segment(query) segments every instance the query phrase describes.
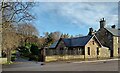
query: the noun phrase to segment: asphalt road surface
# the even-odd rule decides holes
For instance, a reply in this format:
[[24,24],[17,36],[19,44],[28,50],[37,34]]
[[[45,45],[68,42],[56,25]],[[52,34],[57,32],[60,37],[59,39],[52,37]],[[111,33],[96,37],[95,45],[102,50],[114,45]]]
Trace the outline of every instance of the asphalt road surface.
[[41,65],[38,63],[27,63],[21,64],[7,65],[3,65],[2,70],[5,71],[118,71],[118,61],[105,61],[101,62],[97,62],[83,63],[78,63],[80,62],[76,63],[72,62],[68,63],[64,62],[60,62],[46,63],[45,65]]

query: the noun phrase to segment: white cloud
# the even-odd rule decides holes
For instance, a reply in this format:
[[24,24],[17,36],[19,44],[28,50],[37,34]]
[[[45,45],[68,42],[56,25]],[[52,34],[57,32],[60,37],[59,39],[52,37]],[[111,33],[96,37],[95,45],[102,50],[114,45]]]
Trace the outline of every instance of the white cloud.
[[55,11],[56,13],[57,14],[63,17],[64,19],[65,17],[67,21],[68,19],[71,23],[80,27],[82,26],[86,26],[98,28],[99,26],[99,20],[104,17],[105,17],[105,18],[107,21],[108,25],[116,24],[117,26],[118,22],[118,7],[117,3],[118,5],[117,1],[116,3],[108,2],[95,2],[97,3],[93,2],[78,2],[80,3],[74,2],[69,3],[61,2],[62,3],[57,2],[53,3],[55,2],[49,2],[47,3],[40,3],[40,6],[42,6],[41,9],[41,11],[39,10],[38,9],[38,13],[42,12],[40,11],[48,12]]
[[65,3],[67,4],[62,5],[60,9],[59,10],[61,13],[61,15],[67,17],[69,19],[70,19],[71,22],[80,26],[84,24],[87,26],[92,26],[90,27],[94,26],[98,27],[99,25],[99,23],[98,23],[100,19],[100,18],[105,17],[107,21],[108,24],[109,22],[109,25],[116,24],[117,26],[118,22],[117,24],[118,20],[118,19],[117,15],[118,17],[117,10],[118,12],[117,8],[118,10],[117,5],[117,3],[67,3],[69,4]]

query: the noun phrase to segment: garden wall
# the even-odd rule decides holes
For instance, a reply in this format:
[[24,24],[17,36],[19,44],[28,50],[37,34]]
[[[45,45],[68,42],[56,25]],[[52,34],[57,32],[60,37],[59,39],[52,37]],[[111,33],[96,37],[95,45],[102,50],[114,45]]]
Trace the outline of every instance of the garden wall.
[[84,55],[71,55],[61,56],[55,55],[57,56],[46,56],[46,61],[45,59],[46,62],[55,61],[68,60],[79,59],[83,60],[84,59]]
[[7,63],[7,58],[0,58],[0,64],[4,64]]

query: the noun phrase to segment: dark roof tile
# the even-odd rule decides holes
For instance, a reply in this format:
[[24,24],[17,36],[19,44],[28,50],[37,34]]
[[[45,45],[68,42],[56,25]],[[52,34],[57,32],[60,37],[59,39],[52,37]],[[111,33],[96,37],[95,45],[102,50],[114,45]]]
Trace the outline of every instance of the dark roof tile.
[[112,28],[106,28],[112,35],[116,36],[120,36],[120,30]]
[[53,43],[49,48],[55,48],[58,42],[59,41],[57,41]]
[[[92,37],[92,36],[87,35],[89,36],[85,36],[74,38],[62,38],[62,42],[63,40],[65,44],[67,47],[72,47],[81,46],[85,46],[87,43]],[[50,47],[51,48],[55,48],[58,42],[58,41],[54,42]]]

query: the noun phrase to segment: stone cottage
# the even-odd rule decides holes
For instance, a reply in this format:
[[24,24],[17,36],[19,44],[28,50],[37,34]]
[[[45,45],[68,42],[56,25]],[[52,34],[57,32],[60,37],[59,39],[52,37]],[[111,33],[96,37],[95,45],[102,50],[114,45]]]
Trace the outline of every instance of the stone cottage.
[[107,47],[103,47],[101,43],[99,41],[95,35],[89,35],[80,37],[72,38],[61,38],[50,46],[50,48],[46,49],[46,61],[53,61],[63,59],[61,60],[76,59],[85,59],[92,58],[105,57],[109,57],[109,51]]
[[111,28],[104,27],[106,26],[106,20],[104,18],[100,20],[100,27],[98,31],[96,33],[97,38],[99,39],[102,45],[108,47],[110,50],[110,56],[113,57],[118,57],[118,55],[120,51],[120,29],[118,29],[114,26],[116,25],[111,26]]

